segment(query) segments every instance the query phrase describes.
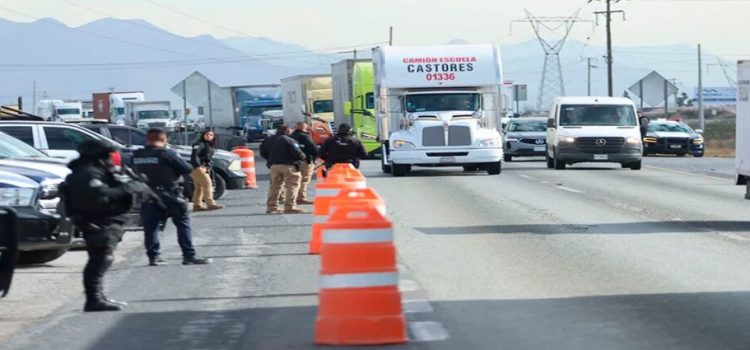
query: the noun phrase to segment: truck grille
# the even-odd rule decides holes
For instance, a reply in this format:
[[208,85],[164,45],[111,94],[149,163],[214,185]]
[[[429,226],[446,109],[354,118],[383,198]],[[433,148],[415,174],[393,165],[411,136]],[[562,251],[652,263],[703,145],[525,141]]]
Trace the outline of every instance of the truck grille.
[[431,127],[425,127],[422,132],[423,136],[423,140],[422,142],[423,146],[428,147],[436,147],[445,146],[444,130],[442,126],[435,126]]
[[156,123],[148,123],[148,127],[158,128],[161,127],[165,127],[166,125],[166,123],[162,122],[158,122]]
[[[471,129],[466,126],[450,126],[448,129],[448,146],[470,146],[472,142],[471,135]],[[435,126],[431,127],[427,127],[423,128],[423,136],[422,145],[428,147],[439,147],[446,146],[445,141],[445,134],[444,127],[440,126]]]
[[[626,139],[619,137],[582,137],[576,139],[576,144],[583,153],[598,154],[602,154],[619,153],[622,149]],[[602,140],[607,143],[602,144]]]
[[469,127],[463,126],[449,126],[449,136],[448,138],[449,146],[467,146],[471,145],[471,131]]

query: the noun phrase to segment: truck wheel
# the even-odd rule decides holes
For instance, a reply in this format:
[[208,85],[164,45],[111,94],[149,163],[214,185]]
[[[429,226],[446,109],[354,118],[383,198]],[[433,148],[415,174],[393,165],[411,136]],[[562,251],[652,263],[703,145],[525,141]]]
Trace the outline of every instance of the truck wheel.
[[642,166],[642,161],[636,161],[638,162],[630,163],[628,167],[632,170],[641,170]]
[[384,143],[381,147],[381,158],[380,156],[381,162],[381,169],[383,173],[390,174],[392,171],[392,167],[391,165],[386,163],[386,156],[388,155],[387,148],[387,147]]
[[504,154],[504,156],[503,157],[505,162],[512,162],[512,155],[508,154]]
[[469,165],[471,166],[463,166],[463,170],[466,172],[471,172],[479,170],[479,166],[473,165]]
[[489,163],[485,165],[487,172],[490,175],[499,175],[501,172],[502,168],[502,164],[499,160],[498,162],[490,163]]
[[411,169],[411,166],[407,164],[394,164],[391,166],[392,170],[392,175],[395,177],[402,177],[407,175]]
[[551,160],[553,160],[553,165],[554,169],[559,170],[565,170],[566,166],[566,164],[560,160],[558,156],[555,153],[555,157]]
[[68,248],[62,248],[60,249],[41,250],[33,251],[23,251],[19,252],[19,264],[24,265],[41,264],[49,262],[55,260],[63,255],[67,252]]

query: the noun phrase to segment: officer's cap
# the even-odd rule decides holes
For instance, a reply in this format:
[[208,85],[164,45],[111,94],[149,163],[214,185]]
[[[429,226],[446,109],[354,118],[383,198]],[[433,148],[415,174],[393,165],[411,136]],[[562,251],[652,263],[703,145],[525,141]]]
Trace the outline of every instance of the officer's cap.
[[78,150],[81,157],[98,158],[104,159],[109,158],[111,153],[115,151],[114,147],[110,144],[104,141],[100,140],[87,140],[79,145]]
[[343,123],[338,126],[338,131],[343,132],[347,132],[351,131],[352,127],[347,123]]

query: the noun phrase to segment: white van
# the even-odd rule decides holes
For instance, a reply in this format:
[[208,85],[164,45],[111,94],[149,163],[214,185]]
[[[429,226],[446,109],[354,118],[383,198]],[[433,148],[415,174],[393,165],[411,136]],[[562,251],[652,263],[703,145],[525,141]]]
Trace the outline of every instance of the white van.
[[552,107],[547,124],[547,167],[562,170],[569,164],[588,162],[601,162],[620,163],[624,169],[640,170],[643,150],[641,138],[641,127],[635,106],[631,100],[626,98],[598,97],[557,97]]

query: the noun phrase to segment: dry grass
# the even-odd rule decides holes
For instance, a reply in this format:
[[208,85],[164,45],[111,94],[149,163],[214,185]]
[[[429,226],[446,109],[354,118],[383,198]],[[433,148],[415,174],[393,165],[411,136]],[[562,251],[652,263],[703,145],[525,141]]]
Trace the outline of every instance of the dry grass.
[[735,156],[735,143],[733,139],[729,140],[721,140],[707,141],[705,145],[705,156],[714,157],[725,157],[730,158]]

